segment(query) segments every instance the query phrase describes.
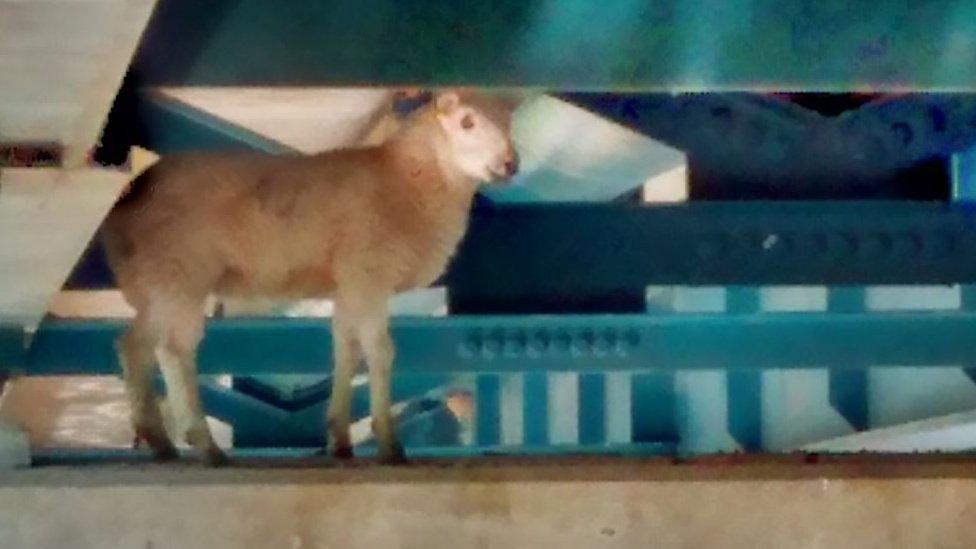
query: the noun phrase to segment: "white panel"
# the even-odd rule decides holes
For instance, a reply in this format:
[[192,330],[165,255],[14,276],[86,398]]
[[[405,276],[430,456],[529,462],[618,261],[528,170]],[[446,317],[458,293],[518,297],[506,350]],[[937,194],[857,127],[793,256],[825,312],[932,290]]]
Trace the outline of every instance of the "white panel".
[[775,286],[775,287],[762,287],[759,294],[761,310],[767,312],[796,312],[803,311],[808,312],[825,311],[827,307],[827,288],[822,286]]
[[68,121],[78,116],[81,111],[80,106],[66,98],[66,102],[58,103],[45,103],[26,101],[15,102],[6,100],[0,101],[0,140],[11,141],[53,141],[62,134]]
[[674,308],[676,312],[697,312],[701,313],[710,312],[725,312],[727,305],[727,296],[725,287],[675,287],[674,304]]
[[500,376],[500,400],[499,404],[500,426],[500,434],[501,444],[514,446],[523,444],[524,436],[524,377],[520,374],[504,374]]
[[541,200],[582,201],[612,199],[629,190],[641,188],[649,179],[687,165],[684,153],[580,107],[547,95],[537,95],[523,100],[513,115],[512,128],[513,136],[522,159],[520,172],[512,186],[484,190],[489,196],[503,201],[520,202]]
[[961,305],[961,295],[960,286],[874,286],[866,288],[865,297],[865,308],[874,311],[914,310],[952,310],[959,309]]
[[739,450],[739,445],[728,432],[727,393],[726,372],[721,370],[709,370],[707,371],[678,371],[675,376],[678,432],[681,452],[698,453],[727,452]]
[[632,439],[632,374],[628,372],[610,372],[605,375],[605,405],[606,439],[608,443],[630,443]]
[[976,449],[976,412],[969,411],[918,421],[896,426],[878,429],[825,440],[805,446],[803,450],[826,452],[858,452],[863,451],[897,453],[920,452],[961,452]]
[[0,51],[0,73],[3,77],[0,81],[0,94],[6,103],[23,105],[28,108],[33,105],[42,106],[52,104],[77,104],[82,91],[92,78],[91,66],[98,62],[98,57],[92,54],[67,55],[59,53],[40,52],[29,55],[11,54]]
[[0,52],[7,54],[31,54],[41,52],[51,52],[72,55],[95,52],[107,47],[112,34],[103,32],[107,24],[112,22],[118,17],[115,13],[123,2],[118,1],[86,2],[67,2],[60,0],[33,0],[29,2],[2,0],[0,4]]
[[762,427],[763,447],[770,451],[789,451],[809,442],[851,433],[852,429],[845,419],[831,407],[829,400],[829,371],[824,370],[775,370],[762,372]]
[[380,89],[265,88],[196,88],[163,88],[162,93],[217,117],[301,151],[311,153],[359,144],[383,113],[390,112],[391,91]]
[[578,443],[579,392],[579,378],[577,373],[571,372],[554,372],[547,375],[548,387],[548,419],[549,439],[551,444],[574,444]]
[[129,178],[129,174],[116,171],[90,169],[70,171],[39,169],[8,169],[0,171],[0,232],[4,237],[0,244],[0,321],[32,325],[40,320],[53,296],[57,292],[94,232]]
[[976,408],[976,386],[960,368],[948,367],[927,367],[923,369],[906,367],[879,367],[870,369],[868,376],[870,425],[880,427],[899,424]]
[[89,2],[48,0],[24,1],[0,0],[0,103],[0,138],[11,141],[62,141],[66,145],[65,164],[69,167],[82,167],[88,151],[95,141],[156,0],[124,0]]

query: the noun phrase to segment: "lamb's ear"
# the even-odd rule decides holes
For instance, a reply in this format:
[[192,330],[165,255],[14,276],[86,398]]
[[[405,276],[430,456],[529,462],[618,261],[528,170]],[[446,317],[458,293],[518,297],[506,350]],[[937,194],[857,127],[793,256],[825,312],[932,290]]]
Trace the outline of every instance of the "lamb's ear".
[[435,99],[435,103],[438,113],[445,114],[449,114],[455,110],[460,103],[460,97],[456,92],[452,91],[438,93]]

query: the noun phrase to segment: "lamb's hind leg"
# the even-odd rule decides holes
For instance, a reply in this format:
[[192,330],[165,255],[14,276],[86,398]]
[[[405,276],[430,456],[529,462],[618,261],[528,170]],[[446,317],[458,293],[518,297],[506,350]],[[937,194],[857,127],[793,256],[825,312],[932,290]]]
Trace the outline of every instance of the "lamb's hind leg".
[[131,417],[137,443],[144,440],[149,446],[157,460],[174,460],[179,454],[166,432],[155,393],[152,386],[152,376],[155,370],[153,351],[155,343],[145,324],[145,319],[139,315],[116,342],[116,348],[125,379],[126,391],[131,410]]
[[372,428],[377,440],[379,460],[384,463],[393,464],[405,462],[405,457],[401,446],[397,440],[392,416],[390,387],[394,349],[392,340],[389,333],[388,299],[385,295],[363,293],[359,295],[351,296],[347,294],[337,303],[337,307],[344,307],[347,314],[347,319],[353,327],[356,339],[365,358],[369,372],[369,387]]
[[201,453],[205,463],[212,466],[224,465],[228,460],[226,456],[213,440],[200,400],[195,359],[197,347],[202,339],[204,327],[203,303],[182,307],[166,307],[166,311],[157,310],[156,322],[162,336],[154,351],[167,387],[167,397],[176,418],[177,429],[189,444]]

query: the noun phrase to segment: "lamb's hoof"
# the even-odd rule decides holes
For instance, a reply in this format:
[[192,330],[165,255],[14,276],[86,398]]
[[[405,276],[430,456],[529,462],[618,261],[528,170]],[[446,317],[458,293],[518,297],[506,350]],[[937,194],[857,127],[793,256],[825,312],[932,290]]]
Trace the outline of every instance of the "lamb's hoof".
[[179,456],[178,451],[173,443],[165,436],[159,435],[150,429],[137,429],[132,445],[133,449],[138,449],[144,440],[150,448],[155,461],[163,462],[176,460]]
[[385,451],[381,449],[378,455],[378,460],[380,464],[393,466],[400,465],[406,465],[408,462],[402,447],[398,443],[391,449]]
[[175,446],[170,444],[159,448],[153,448],[153,459],[158,462],[165,462],[174,461],[179,458],[179,453]]
[[202,457],[204,464],[209,467],[220,467],[228,465],[231,462],[225,452],[215,447],[216,448],[209,449],[203,452]]
[[333,447],[328,449],[328,455],[336,459],[341,460],[349,460],[354,457],[353,452],[351,446],[339,446]]

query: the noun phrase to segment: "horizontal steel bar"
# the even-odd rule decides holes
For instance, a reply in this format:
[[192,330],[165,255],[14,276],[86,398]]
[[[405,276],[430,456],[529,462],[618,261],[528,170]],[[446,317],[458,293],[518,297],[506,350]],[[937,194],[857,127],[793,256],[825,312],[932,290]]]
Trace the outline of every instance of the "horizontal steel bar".
[[[406,448],[409,459],[461,458],[465,457],[500,456],[570,458],[574,456],[613,456],[631,458],[658,456],[673,456],[676,452],[675,444],[669,441],[626,444],[577,445],[573,444],[553,445],[499,446],[415,446]],[[152,462],[152,458],[148,451],[135,451],[127,449],[46,448],[35,451],[32,455],[33,466],[63,466],[125,463]],[[254,466],[253,460],[282,459],[277,465],[305,467],[319,465],[318,471],[336,465],[333,460],[307,448],[239,448],[227,449],[232,459],[243,461],[242,466]],[[356,457],[374,457],[376,452],[376,447],[361,447],[354,450]],[[195,455],[191,449],[180,453],[188,459],[194,459]],[[270,464],[262,460],[259,465],[266,468]]]
[[601,307],[607,301],[640,298],[638,306],[643,309],[643,288],[655,284],[701,285],[814,284],[841,285],[870,284],[939,284],[976,282],[976,216],[973,211],[943,203],[891,202],[694,202],[679,206],[645,207],[618,205],[558,205],[488,208],[476,214],[466,239],[448,275],[451,309],[483,313],[560,312],[587,310],[614,312],[621,310]]
[[159,4],[135,61],[135,71],[150,85],[400,85],[407,84],[533,86],[568,89],[748,90],[849,90],[884,89],[955,90],[976,88],[976,7],[968,0],[946,0],[939,2],[842,3],[807,0],[759,0],[719,2],[615,0],[603,2],[587,1],[458,0],[447,5],[437,0],[398,2],[387,0],[298,0],[284,7],[259,0],[219,0],[208,2],[205,10],[194,0],[173,0]]
[[[667,315],[460,316],[441,318],[396,318],[392,326],[397,348],[397,373],[538,371],[549,370],[594,372],[615,370],[664,371],[680,369],[851,368],[874,366],[941,366],[967,364],[976,353],[976,312],[870,313],[787,313],[742,315]],[[230,373],[248,375],[284,373],[321,373],[330,369],[331,339],[325,321],[303,319],[225,319],[209,322],[199,358],[200,372],[207,374]],[[117,322],[51,321],[42,325],[35,337],[23,372],[30,375],[113,374],[118,372],[112,342],[121,327]]]
[[138,117],[139,132],[133,145],[138,145],[160,154],[189,150],[235,150],[264,152],[274,154],[298,154],[298,151],[288,146],[196,108],[177,99],[158,93],[137,93],[134,116]]
[[[470,229],[447,276],[451,300],[519,303],[543,296],[567,302],[636,291],[642,295],[644,286],[655,284],[707,285],[742,284],[927,284],[976,282],[976,210],[930,202],[812,202],[696,202],[675,206],[634,206],[619,204],[548,204],[477,208],[473,215]],[[69,288],[105,287],[112,285],[99,247],[92,248],[68,281]]]

